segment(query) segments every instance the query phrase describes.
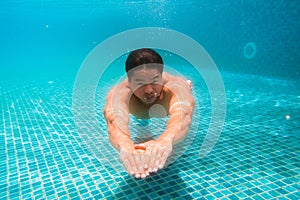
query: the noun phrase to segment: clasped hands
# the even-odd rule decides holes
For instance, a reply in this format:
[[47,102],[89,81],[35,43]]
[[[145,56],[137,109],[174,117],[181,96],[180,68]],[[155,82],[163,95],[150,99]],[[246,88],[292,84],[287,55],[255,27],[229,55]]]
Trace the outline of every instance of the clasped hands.
[[152,140],[141,144],[135,145],[132,143],[123,145],[120,149],[120,156],[121,160],[125,166],[129,174],[133,175],[137,178],[145,178],[153,172],[157,172],[158,170],[163,168],[166,162],[167,158],[171,155],[173,147],[172,146],[172,141],[165,139],[159,139],[157,140]]

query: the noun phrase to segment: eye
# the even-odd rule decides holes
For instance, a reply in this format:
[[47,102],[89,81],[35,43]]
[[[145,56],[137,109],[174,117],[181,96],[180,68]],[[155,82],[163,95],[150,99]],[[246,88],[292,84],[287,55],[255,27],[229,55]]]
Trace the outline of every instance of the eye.
[[159,80],[156,80],[152,81],[152,84],[158,84],[159,82]]

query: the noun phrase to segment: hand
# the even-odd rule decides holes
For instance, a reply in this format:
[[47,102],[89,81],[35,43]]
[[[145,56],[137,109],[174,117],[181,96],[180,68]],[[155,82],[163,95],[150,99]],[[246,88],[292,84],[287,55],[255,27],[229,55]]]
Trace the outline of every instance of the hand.
[[149,170],[147,171],[149,172],[157,172],[158,170],[163,168],[168,157],[171,155],[173,147],[172,142],[171,140],[165,139],[160,139],[156,140],[152,140],[145,143],[144,144],[146,147],[146,152],[144,156],[144,168]]
[[136,178],[144,178],[149,175],[149,172],[148,171],[144,169],[144,164],[145,160],[143,154],[144,154],[143,150],[139,149],[137,149],[134,147],[136,146],[131,143],[128,143],[123,145],[120,148],[120,156],[121,160],[125,166],[127,168],[126,169],[130,175],[135,175]]

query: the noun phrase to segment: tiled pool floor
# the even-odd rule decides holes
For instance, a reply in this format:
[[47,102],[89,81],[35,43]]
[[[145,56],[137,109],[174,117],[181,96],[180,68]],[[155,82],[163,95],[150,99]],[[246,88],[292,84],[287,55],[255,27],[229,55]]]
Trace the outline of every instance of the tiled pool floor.
[[[77,131],[72,114],[72,81],[63,79],[45,79],[22,81],[1,80],[0,85],[0,122],[0,198],[7,199],[300,199],[299,189],[300,159],[300,85],[297,81],[273,79],[250,75],[223,73],[223,79],[225,84],[227,100],[227,113],[224,128],[217,144],[209,155],[203,159],[199,159],[199,151],[209,123],[209,97],[207,91],[200,95],[202,99],[199,105],[201,113],[200,125],[196,138],[185,154],[169,166],[144,180],[136,179],[128,175],[118,161],[117,153],[113,149],[108,142],[105,123],[103,117],[99,116],[99,126],[102,132],[96,140],[102,148],[97,158],[88,149]],[[100,96],[99,106],[103,108],[105,95]],[[196,83],[194,91],[199,90]],[[86,127],[87,132],[92,130]]]

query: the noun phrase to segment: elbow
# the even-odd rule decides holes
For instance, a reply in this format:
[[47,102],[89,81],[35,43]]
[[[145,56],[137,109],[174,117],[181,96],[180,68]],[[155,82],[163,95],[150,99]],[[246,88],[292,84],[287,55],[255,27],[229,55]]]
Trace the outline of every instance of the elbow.
[[108,108],[106,106],[103,110],[103,115],[107,121],[108,115]]
[[189,127],[191,125],[192,121],[192,117],[189,115],[187,115],[186,118],[186,127]]

